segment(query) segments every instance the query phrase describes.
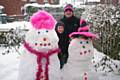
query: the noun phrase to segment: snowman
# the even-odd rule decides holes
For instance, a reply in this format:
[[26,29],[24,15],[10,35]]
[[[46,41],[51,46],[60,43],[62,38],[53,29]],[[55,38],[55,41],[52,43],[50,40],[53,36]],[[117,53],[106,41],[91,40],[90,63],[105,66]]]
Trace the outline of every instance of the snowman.
[[55,27],[56,21],[53,17],[52,15],[51,15],[47,12],[43,10],[40,10],[32,15],[30,19],[30,24],[28,25],[30,29],[29,30],[26,34],[23,46],[24,47],[22,51],[22,55],[20,57],[19,74],[18,80],[60,80],[60,65],[59,60],[57,55],[60,50],[58,47],[58,42],[59,40],[55,31]]
[[78,32],[74,32],[69,35],[69,36],[71,39],[71,41],[68,48],[69,56],[68,61],[65,65],[62,71],[63,80],[99,80],[97,74],[94,70],[93,68],[92,61],[91,62],[93,55],[94,51],[93,53],[94,48],[92,43],[93,41],[93,39],[97,38],[97,35],[90,32],[89,33],[89,28],[91,28],[87,25],[88,26],[85,26],[81,28],[78,29]]

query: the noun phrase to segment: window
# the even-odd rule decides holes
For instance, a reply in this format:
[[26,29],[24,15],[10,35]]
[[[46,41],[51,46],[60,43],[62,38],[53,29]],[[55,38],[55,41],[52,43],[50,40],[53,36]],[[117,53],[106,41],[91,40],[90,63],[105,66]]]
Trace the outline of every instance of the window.
[[23,2],[27,2],[27,0],[22,0]]
[[44,3],[48,3],[48,0],[44,0]]
[[37,0],[28,0],[31,2],[37,2]]
[[59,4],[59,1],[61,0],[51,0],[54,2],[52,3]]

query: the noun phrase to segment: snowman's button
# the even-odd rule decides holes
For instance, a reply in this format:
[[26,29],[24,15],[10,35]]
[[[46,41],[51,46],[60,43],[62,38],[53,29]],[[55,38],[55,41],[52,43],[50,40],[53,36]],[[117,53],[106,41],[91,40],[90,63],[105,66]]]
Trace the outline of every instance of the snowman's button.
[[48,38],[43,38],[43,41],[46,41],[47,39]]
[[81,55],[84,53],[80,52],[80,56]]
[[48,43],[48,47],[49,46],[52,44]]
[[42,43],[40,43],[40,46],[42,46]]
[[88,51],[84,51],[84,54],[88,53],[86,52]]
[[92,50],[88,50],[89,54],[91,51]]
[[84,80],[88,80],[88,78],[86,77],[84,77]]
[[87,74],[85,71],[84,75],[86,76]]
[[92,62],[95,63],[95,61]]
[[44,44],[45,47],[47,44]]

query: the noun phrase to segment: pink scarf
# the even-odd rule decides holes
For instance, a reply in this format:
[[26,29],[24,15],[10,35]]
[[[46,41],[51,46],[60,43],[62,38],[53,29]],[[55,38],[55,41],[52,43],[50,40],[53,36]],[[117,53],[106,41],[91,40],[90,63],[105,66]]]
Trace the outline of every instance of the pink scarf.
[[38,70],[36,74],[36,80],[40,80],[42,78],[41,73],[43,70],[42,69],[42,65],[41,61],[44,57],[46,59],[45,72],[45,80],[49,80],[48,77],[48,70],[49,60],[49,56],[53,55],[53,54],[61,52],[60,51],[60,49],[58,48],[53,50],[49,50],[47,53],[43,52],[40,52],[34,49],[30,46],[28,45],[30,44],[25,41],[24,43],[24,47],[31,53],[36,55],[37,57]]

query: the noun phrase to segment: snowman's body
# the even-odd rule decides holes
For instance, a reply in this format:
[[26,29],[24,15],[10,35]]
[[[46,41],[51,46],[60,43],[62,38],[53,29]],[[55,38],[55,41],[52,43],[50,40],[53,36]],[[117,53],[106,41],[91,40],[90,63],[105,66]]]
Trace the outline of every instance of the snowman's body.
[[[27,42],[32,49],[38,51],[45,53],[46,53],[50,50],[53,50],[58,48],[58,42],[59,40],[56,33],[54,29],[48,30],[50,29],[40,29],[38,30],[34,28],[31,28],[26,34],[25,42]],[[36,78],[37,76],[36,77],[38,70],[38,65],[39,61],[37,64],[37,56],[33,53],[32,53],[27,49],[24,47],[22,53],[21,57],[20,58],[19,74],[18,80],[37,80]],[[58,53],[55,53],[49,56],[48,74],[48,80],[60,80],[60,68],[59,70],[60,66],[59,60],[57,54]],[[45,74],[46,59],[44,58],[42,58],[40,64],[41,62],[42,67],[42,71],[40,75],[37,75],[41,77],[39,80],[46,80],[45,77],[46,77]],[[28,25],[31,26],[33,25]]]
[[67,64],[64,66],[63,71],[63,80],[98,80],[98,78],[96,74],[96,73],[93,68],[92,61],[91,61],[93,56],[93,52],[94,48],[93,50],[92,40],[90,39],[78,38],[74,38],[70,43],[68,50],[69,54],[69,56]]

